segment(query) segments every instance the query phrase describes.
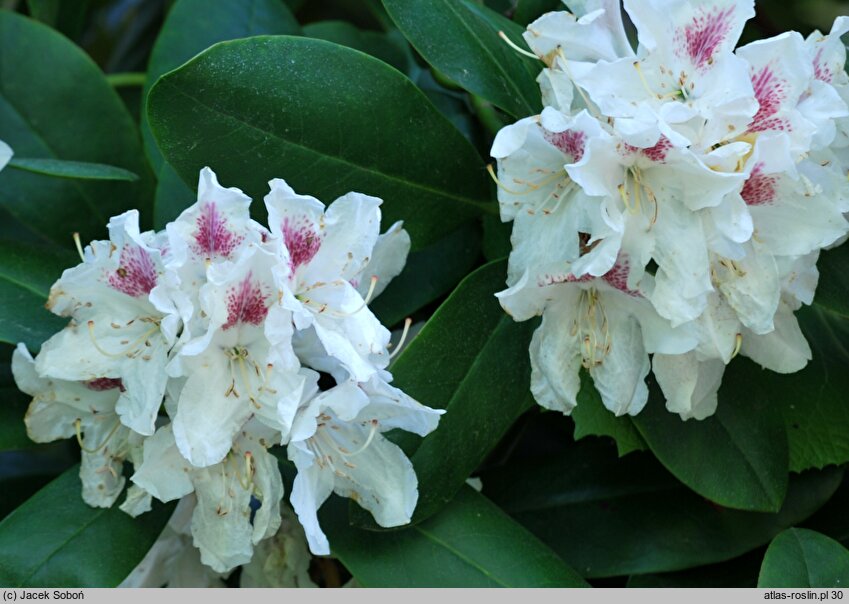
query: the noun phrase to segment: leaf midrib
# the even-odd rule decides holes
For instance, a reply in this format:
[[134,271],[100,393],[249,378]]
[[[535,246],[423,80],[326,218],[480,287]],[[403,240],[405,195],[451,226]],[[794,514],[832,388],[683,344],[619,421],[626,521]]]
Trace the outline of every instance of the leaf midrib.
[[496,215],[498,211],[493,204],[461,196],[398,176],[386,173],[370,167],[360,165],[341,157],[331,155],[285,138],[274,132],[262,129],[236,115],[229,113],[190,94],[181,87],[171,82],[171,76],[164,76],[156,86],[162,88],[167,87],[209,111],[274,140],[283,146],[293,147],[300,150],[306,154],[312,154],[327,161],[343,165],[352,170],[363,172],[398,183],[409,188],[421,190],[436,196],[457,201],[481,211]]

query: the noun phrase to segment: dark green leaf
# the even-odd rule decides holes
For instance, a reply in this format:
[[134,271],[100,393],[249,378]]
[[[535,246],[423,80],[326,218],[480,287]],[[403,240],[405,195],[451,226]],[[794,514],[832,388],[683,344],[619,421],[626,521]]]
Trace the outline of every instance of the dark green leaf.
[[831,537],[845,545],[849,544],[849,516],[846,512],[849,508],[849,474],[846,474],[842,483],[837,491],[821,509],[804,523],[804,528],[810,528]]
[[701,495],[720,505],[750,511],[775,512],[780,509],[787,488],[788,466],[787,440],[783,421],[774,401],[759,391],[757,382],[752,380],[753,366],[738,359],[726,371],[720,391],[722,397],[715,414],[702,421],[682,421],[678,415],[668,412],[662,402],[662,396],[658,393],[642,412],[632,419],[651,450],[657,457],[678,479]]
[[513,17],[514,21],[522,25],[527,25],[545,13],[550,11],[559,10],[564,10],[563,2],[560,0],[518,0],[515,12]]
[[480,255],[480,230],[476,223],[468,223],[443,239],[425,248],[410,254],[403,271],[369,307],[386,326],[393,326],[447,292],[463,279],[474,265]]
[[154,224],[156,228],[163,229],[167,223],[176,219],[184,209],[193,204],[196,199],[196,195],[167,162],[163,162],[159,171],[154,203]]
[[131,208],[139,208],[146,219],[151,220],[147,210],[152,191],[148,168],[144,162],[136,127],[122,102],[98,68],[85,53],[55,31],[39,23],[7,11],[0,11],[0,140],[7,142],[18,156],[47,158],[114,165],[139,175],[141,179],[133,183],[52,179],[20,170],[3,170],[0,174],[0,205],[35,231],[65,246],[70,246],[71,232],[78,231],[86,241],[102,234],[108,218]]
[[106,509],[88,507],[80,496],[79,466],[74,466],[49,484],[0,522],[0,584],[11,587],[113,587],[120,583],[141,560],[158,536],[170,516],[173,505],[154,505],[154,509],[134,520],[116,507]]
[[722,563],[698,567],[687,570],[669,573],[640,575],[630,576],[626,587],[633,588],[756,588],[758,574],[763,555],[763,551],[755,550],[745,555]]
[[106,164],[50,159],[23,158],[15,156],[9,162],[7,167],[14,168],[38,174],[55,177],[84,180],[108,180],[131,181],[138,180],[138,175],[127,170]]
[[394,39],[386,33],[362,30],[345,21],[322,21],[304,26],[303,34],[308,37],[325,40],[363,52],[381,60],[397,69],[403,73],[408,73],[409,63],[412,59],[411,54],[401,45],[405,43],[403,39]]
[[600,397],[587,373],[582,370],[581,375],[581,388],[578,395],[578,404],[573,410],[571,416],[575,422],[574,437],[576,441],[588,436],[608,436],[613,438],[616,443],[619,455],[623,456],[632,451],[645,450],[648,446],[628,416],[616,416],[604,407]]
[[[142,98],[147,98],[149,90],[161,75],[176,68],[200,52],[218,42],[265,34],[296,34],[300,32],[300,27],[284,3],[277,0],[217,0],[211,3],[204,0],[178,0],[171,9],[161,30],[151,54]],[[157,174],[158,184],[154,205],[157,227],[163,227],[166,222],[177,217],[182,209],[194,202],[195,195],[162,158],[150,129],[146,112],[142,110],[142,131],[146,151]],[[188,182],[194,187],[198,178],[196,173]]]
[[[277,0],[218,0],[211,2],[204,0],[177,0],[170,10],[151,54],[143,93],[145,98],[150,89],[160,76],[176,68],[197,54],[216,43],[223,41],[265,34],[298,34],[301,28],[285,4]],[[162,159],[149,128],[146,115],[143,111],[142,126],[146,150],[157,173],[162,170]]]
[[285,178],[294,189],[328,201],[351,190],[382,197],[384,220],[388,223],[403,219],[417,249],[429,244],[486,208],[495,211],[494,204],[487,203],[488,187],[483,166],[475,151],[409,80],[383,62],[353,50],[319,40],[281,36],[252,38],[218,44],[175,71],[163,76],[151,91],[148,101],[149,120],[162,152],[187,183],[194,183],[202,166],[211,165],[224,185],[237,185],[256,199],[267,193],[267,181],[274,177]]
[[411,456],[419,482],[419,500],[413,521],[420,521],[432,515],[453,498],[468,477],[496,445],[519,416],[533,405],[529,392],[529,374],[528,347],[535,322],[516,323],[504,314],[493,293],[504,289],[506,262],[496,262],[484,266],[465,279],[437,311],[392,367],[395,385],[427,406],[447,409],[437,430],[426,437]]
[[637,452],[619,459],[610,442],[586,439],[555,458],[524,460],[519,464],[496,468],[482,475],[485,494],[550,546],[586,578],[674,571],[731,559],[765,544],[780,531],[807,518],[835,492],[842,477],[842,470],[811,471],[792,478],[783,507],[777,514],[738,511],[720,507],[705,500],[682,485],[649,455]]
[[499,38],[498,32],[503,30],[515,44],[524,44],[521,38],[522,28],[486,7],[467,0],[435,0],[425,3],[414,0],[383,0],[384,5],[397,26],[427,62],[466,90],[489,101],[517,118],[535,114],[541,109],[540,92],[535,79],[543,67],[542,63],[520,55]]
[[89,0],[78,0],[71,2],[64,0],[27,0],[27,5],[32,17],[59,31],[71,39],[75,39],[83,28],[88,10]]
[[766,552],[758,581],[758,588],[846,588],[849,584],[849,551],[839,543],[820,533],[808,529],[790,528],[779,534],[772,542]]
[[64,269],[74,264],[74,257],[69,254],[57,254],[46,249],[4,242],[0,242],[0,314],[0,341],[15,344],[22,341],[33,350],[37,350],[42,342],[65,325],[67,321],[51,314],[44,306],[51,286],[59,277]]
[[483,252],[486,259],[492,261],[509,257],[512,248],[511,239],[512,223],[505,223],[501,222],[498,216],[486,215],[483,220]]
[[466,486],[440,513],[425,522],[400,530],[388,532],[365,531],[351,527],[347,522],[344,502],[336,498],[326,503],[321,514],[322,525],[328,536],[333,551],[363,587],[585,587],[586,583],[547,547],[481,495]]

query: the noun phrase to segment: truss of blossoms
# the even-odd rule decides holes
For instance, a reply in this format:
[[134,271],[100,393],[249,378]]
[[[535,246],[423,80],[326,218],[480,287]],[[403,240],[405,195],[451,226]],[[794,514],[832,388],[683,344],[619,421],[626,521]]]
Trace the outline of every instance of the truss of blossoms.
[[545,107],[541,113],[503,128],[490,150],[497,161],[501,220],[514,222],[506,290],[497,295],[504,309],[518,321],[543,315],[530,347],[533,393],[539,405],[569,414],[577,403],[581,367],[589,372],[605,406],[616,415],[639,413],[648,400],[647,374],[652,371],[670,410],[685,419],[713,415],[725,367],[738,353],[777,373],[796,373],[812,358],[793,311],[812,302],[818,279],[816,263],[820,250],[841,243],[847,234],[849,150],[849,79],[844,70],[846,50],[839,37],[849,30],[849,17],[838,18],[829,34],[813,33],[806,39],[795,31],[735,48],[745,22],[754,15],[754,0],[624,1],[624,8],[637,30],[637,50],[629,43],[617,0],[569,2],[574,12],[549,12],[528,26],[523,38],[544,66],[538,78]]
[[[22,343],[15,350],[12,367],[19,388],[34,397],[25,418],[28,435],[38,443],[76,436],[82,451],[82,496],[90,506],[111,507],[124,489],[123,463],[133,464],[129,489],[120,509],[134,517],[151,510],[152,499],[180,502],[168,528],[125,585],[214,585],[235,567],[245,564],[241,582],[247,586],[312,585],[306,572],[310,554],[330,554],[330,546],[318,523],[317,510],[332,492],[352,499],[371,512],[379,526],[394,527],[409,522],[417,501],[417,479],[409,459],[380,433],[397,428],[424,436],[436,428],[441,412],[421,405],[390,384],[390,335],[367,306],[404,267],[411,240],[399,222],[380,235],[380,199],[357,193],[345,194],[326,208],[317,198],[296,194],[283,180],[272,180],[265,200],[270,229],[249,218],[250,199],[239,190],[220,186],[214,173],[207,167],[200,174],[197,202],[160,232],[140,232],[136,210],[110,219],[109,238],[80,249],[82,263],[67,270],[51,289],[47,308],[70,323],[46,342],[34,359]],[[283,444],[297,471],[290,499],[294,514],[281,501],[284,494],[278,460],[268,449]],[[335,385],[318,387],[321,371]]]

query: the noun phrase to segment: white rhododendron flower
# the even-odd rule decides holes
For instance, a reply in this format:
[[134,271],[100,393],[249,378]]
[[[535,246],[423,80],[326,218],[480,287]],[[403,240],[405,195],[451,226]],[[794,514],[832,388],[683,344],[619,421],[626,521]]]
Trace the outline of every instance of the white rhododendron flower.
[[846,49],[839,37],[849,30],[849,18],[838,17],[829,35],[790,32],[735,49],[746,20],[754,16],[754,0],[624,0],[623,7],[638,33],[636,49],[627,40],[619,0],[579,0],[566,3],[576,12],[551,11],[529,25],[523,38],[541,63],[540,83],[545,109],[499,131],[491,151],[498,164],[497,184],[502,220],[514,222],[506,290],[498,295],[504,309],[518,321],[543,315],[530,347],[533,392],[540,405],[567,413],[577,404],[581,366],[589,372],[605,406],[616,414],[638,413],[649,397],[645,379],[652,369],[672,411],[684,418],[705,418],[715,411],[724,368],[739,353],[767,368],[784,374],[800,370],[812,356],[793,312],[812,301],[817,279],[815,263],[820,250],[840,243],[849,232],[846,176],[849,165],[849,79],[845,72]]
[[[70,323],[43,344],[35,359],[22,343],[13,354],[13,371],[19,387],[33,397],[25,422],[31,439],[44,443],[77,435],[82,451],[82,495],[91,506],[110,507],[129,483],[122,510],[135,517],[152,509],[153,501],[180,501],[165,533],[124,585],[214,586],[234,568],[251,563],[256,547],[261,554],[244,579],[257,585],[310,585],[307,546],[315,554],[329,554],[329,544],[317,524],[316,510],[331,492],[357,500],[384,527],[409,523],[418,498],[417,480],[409,459],[379,433],[398,427],[423,436],[436,428],[441,412],[419,404],[389,384],[389,333],[367,306],[404,267],[411,240],[399,222],[380,234],[380,199],[356,193],[346,194],[327,207],[314,198],[296,194],[283,180],[272,180],[266,200],[270,229],[250,218],[250,199],[238,189],[222,187],[209,167],[200,172],[197,201],[161,232],[141,232],[138,212],[130,211],[109,221],[109,240],[78,247],[83,262],[67,270],[51,289],[47,308]],[[286,446],[298,472],[291,499],[303,528],[284,504],[283,482],[273,447]],[[338,385],[322,391],[319,373],[329,373]],[[123,472],[126,461],[134,468],[127,481]]]
[[0,171],[8,164],[14,154],[13,151],[9,145],[1,140],[0,141]]

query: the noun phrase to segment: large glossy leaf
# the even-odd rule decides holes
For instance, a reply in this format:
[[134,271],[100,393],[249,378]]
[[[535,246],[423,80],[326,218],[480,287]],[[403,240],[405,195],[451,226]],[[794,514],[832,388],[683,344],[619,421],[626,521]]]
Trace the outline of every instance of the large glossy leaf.
[[131,181],[138,180],[138,175],[124,169],[109,165],[96,163],[49,159],[27,158],[14,157],[8,162],[7,167],[26,171],[47,176],[84,180],[108,180]]
[[79,466],[74,466],[49,484],[0,522],[0,584],[10,587],[113,587],[120,583],[141,560],[158,536],[170,516],[173,505],[155,505],[152,511],[134,520],[116,507],[105,509],[88,507],[80,496]]
[[836,541],[818,532],[806,529],[792,528],[781,533],[772,541],[765,555],[758,582],[758,588],[826,588],[830,587],[845,588],[849,585],[849,551]]
[[642,412],[632,419],[653,453],[677,478],[703,496],[723,506],[752,511],[774,512],[780,509],[787,488],[788,472],[788,450],[783,419],[774,402],[759,391],[758,382],[751,379],[754,368],[748,363],[735,362],[726,372],[720,392],[724,395],[714,415],[702,421],[682,421],[678,416],[667,411],[658,392]]
[[274,177],[284,178],[297,190],[330,201],[351,189],[384,198],[383,212],[386,223],[403,219],[417,249],[434,241],[485,209],[495,211],[494,205],[486,202],[489,189],[482,163],[472,147],[408,79],[384,63],[359,52],[319,40],[281,36],[256,38],[220,43],[159,80],[148,97],[148,116],[161,151],[187,183],[193,184],[201,167],[211,165],[224,185],[238,185],[256,199],[267,193],[267,181]]
[[384,5],[397,26],[429,64],[467,90],[491,102],[517,118],[535,114],[541,109],[540,92],[535,79],[543,67],[542,63],[520,55],[508,46],[497,34],[503,30],[516,44],[524,44],[521,38],[522,28],[486,7],[468,0],[434,0],[425,3],[414,0],[383,0]]
[[[297,34],[300,30],[299,26],[285,4],[277,0],[218,0],[211,2],[204,0],[178,0],[170,10],[151,53],[143,95],[145,99],[151,87],[161,75],[179,66],[200,52],[218,42],[264,34]],[[181,210],[192,203],[194,196],[162,157],[157,147],[149,126],[146,112],[142,110],[142,130],[146,151],[157,174],[158,183],[155,200],[156,223],[158,227],[175,218]],[[197,175],[190,183],[194,187]]]
[[611,443],[590,439],[582,441],[556,457],[536,460],[524,460],[517,465],[495,468],[482,476],[485,494],[550,546],[586,578],[673,571],[728,560],[765,544],[782,530],[807,518],[836,491],[842,476],[842,470],[812,471],[793,478],[781,511],[776,514],[736,511],[712,504],[683,486],[649,455],[637,452],[619,459]]
[[449,291],[467,275],[480,255],[480,229],[476,223],[468,223],[439,241],[423,249],[411,253],[401,274],[394,279],[383,293],[369,306],[384,325],[392,326]]
[[468,477],[496,445],[520,414],[530,408],[528,347],[534,322],[516,323],[504,314],[494,294],[504,288],[506,262],[495,262],[484,266],[465,279],[437,311],[392,367],[395,385],[422,403],[432,407],[446,409],[438,429],[423,439],[417,447],[407,445],[419,482],[419,499],[413,521],[420,521],[432,515],[453,498]]
[[23,342],[36,351],[44,340],[64,326],[67,321],[51,314],[44,307],[51,286],[59,277],[64,269],[78,262],[71,253],[55,252],[45,248],[0,242],[0,341],[13,344]]
[[7,11],[0,11],[0,139],[9,144],[18,156],[101,163],[123,168],[140,176],[137,182],[82,181],[50,178],[20,170],[3,170],[0,174],[0,204],[33,230],[67,247],[71,247],[71,233],[78,230],[86,240],[102,235],[108,218],[130,208],[139,208],[147,220],[151,188],[149,171],[144,161],[137,129],[119,97],[108,84],[100,70],[84,52],[58,33],[39,23]]
[[581,587],[586,585],[579,575],[543,544],[483,496],[466,486],[440,513],[423,523],[392,532],[366,531],[352,527],[347,522],[346,505],[336,498],[325,504],[321,514],[322,525],[328,536],[333,551],[363,587]]

